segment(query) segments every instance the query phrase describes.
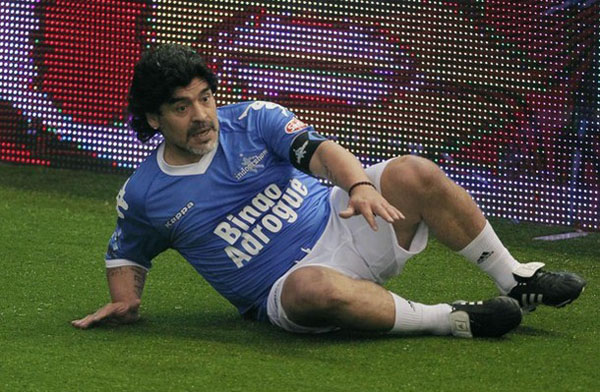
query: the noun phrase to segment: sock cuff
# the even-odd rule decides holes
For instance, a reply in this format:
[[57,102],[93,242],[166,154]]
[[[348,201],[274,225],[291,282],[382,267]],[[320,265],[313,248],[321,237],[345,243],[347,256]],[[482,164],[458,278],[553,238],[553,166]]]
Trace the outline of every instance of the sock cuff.
[[391,292],[390,293],[394,300],[396,313],[394,326],[389,333],[396,334],[421,334],[448,335],[451,333],[449,315],[452,309],[449,304],[425,305],[420,303],[409,301]]
[[423,314],[422,313],[422,308],[417,304],[410,302],[394,293],[390,292],[394,301],[395,307],[395,323],[390,333],[413,333],[420,328],[422,321]]
[[508,292],[517,284],[512,273],[519,265],[518,261],[513,257],[500,240],[489,222],[486,220],[486,225],[476,238],[463,249],[458,252],[472,263],[476,265],[483,271],[493,278],[497,286],[503,294]]
[[473,263],[478,265],[484,262],[495,252],[502,252],[506,251],[505,247],[497,236],[490,223],[486,219],[486,224],[480,233],[464,248],[458,252],[460,254]]

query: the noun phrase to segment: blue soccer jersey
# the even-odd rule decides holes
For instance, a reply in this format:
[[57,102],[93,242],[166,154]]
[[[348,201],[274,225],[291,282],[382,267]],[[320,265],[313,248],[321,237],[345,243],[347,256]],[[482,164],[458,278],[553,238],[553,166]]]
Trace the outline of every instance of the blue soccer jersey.
[[139,167],[126,182],[117,197],[118,226],[110,240],[106,257],[107,267],[132,264],[150,268],[153,257],[170,247],[177,250],[217,291],[235,305],[242,314],[249,312],[262,320],[266,298],[272,284],[306,254],[323,232],[330,214],[328,201],[329,189],[314,178],[294,168],[290,163],[289,150],[294,138],[303,132],[314,131],[286,109],[274,103],[257,101],[239,103],[217,108],[220,130],[218,147],[196,163],[183,166],[170,166],[163,159],[164,144],[158,147]]

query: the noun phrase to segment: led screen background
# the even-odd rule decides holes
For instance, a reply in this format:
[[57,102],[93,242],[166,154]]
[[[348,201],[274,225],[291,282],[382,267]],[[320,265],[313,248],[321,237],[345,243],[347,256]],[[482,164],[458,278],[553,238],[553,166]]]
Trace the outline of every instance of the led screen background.
[[438,163],[449,176],[469,190],[487,215],[553,224],[566,224],[590,230],[599,230],[600,159],[599,104],[599,3],[594,0],[487,0],[433,1],[409,0],[390,2],[360,1],[123,1],[117,0],[57,1],[0,1],[0,162],[119,172],[132,171],[159,142],[158,138],[142,146],[128,126],[124,109],[133,66],[143,49],[156,43],[173,42],[187,43],[200,49],[221,80],[217,98],[220,105],[246,100],[269,100],[290,108],[303,120],[352,151],[367,165],[402,154],[420,154]]

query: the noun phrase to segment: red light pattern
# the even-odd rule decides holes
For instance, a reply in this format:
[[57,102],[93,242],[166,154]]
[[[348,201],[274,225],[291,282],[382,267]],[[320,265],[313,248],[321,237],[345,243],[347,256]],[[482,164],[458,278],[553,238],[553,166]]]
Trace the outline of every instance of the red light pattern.
[[123,109],[126,105],[128,86],[133,73],[133,67],[141,51],[140,41],[137,32],[146,5],[139,1],[123,1],[89,0],[84,2],[59,0],[45,8],[45,27],[41,41],[33,55],[44,71],[31,87],[40,88],[54,98],[65,114],[73,116],[73,121],[104,124],[123,119]]

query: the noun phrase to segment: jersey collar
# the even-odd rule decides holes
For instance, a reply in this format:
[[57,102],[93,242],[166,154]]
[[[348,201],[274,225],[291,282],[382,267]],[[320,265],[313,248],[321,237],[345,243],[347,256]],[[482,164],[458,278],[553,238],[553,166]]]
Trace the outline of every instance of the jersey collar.
[[210,165],[215,155],[218,148],[218,144],[212,151],[202,157],[198,162],[184,165],[169,165],[164,159],[164,150],[165,144],[164,142],[159,145],[157,153],[157,162],[159,167],[165,174],[173,176],[184,176],[204,174]]

